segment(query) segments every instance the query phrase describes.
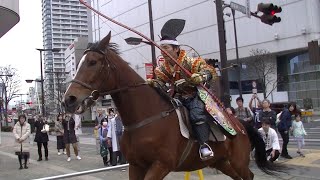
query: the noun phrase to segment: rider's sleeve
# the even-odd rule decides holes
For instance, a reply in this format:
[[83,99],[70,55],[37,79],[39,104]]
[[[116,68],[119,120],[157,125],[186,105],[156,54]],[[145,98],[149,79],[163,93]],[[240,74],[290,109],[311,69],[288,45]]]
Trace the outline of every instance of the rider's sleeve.
[[203,75],[206,79],[206,81],[213,80],[215,80],[217,76],[217,74],[215,68],[207,64],[204,59],[200,58],[196,58],[191,61],[191,73],[198,73]]
[[168,77],[164,71],[163,66],[163,65],[160,66],[155,69],[155,71],[156,79],[161,81],[165,83],[168,83],[170,81]]

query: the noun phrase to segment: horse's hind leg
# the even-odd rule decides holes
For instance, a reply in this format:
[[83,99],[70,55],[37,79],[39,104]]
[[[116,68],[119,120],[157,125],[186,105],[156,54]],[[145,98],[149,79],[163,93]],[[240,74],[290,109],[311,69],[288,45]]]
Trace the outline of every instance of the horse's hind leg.
[[162,163],[158,161],[157,161],[155,162],[154,162],[148,170],[146,175],[144,179],[145,180],[161,180],[165,178],[165,176],[169,174],[170,170]]
[[130,164],[129,167],[129,180],[139,180],[144,179],[146,172],[146,170],[140,167],[136,166]]
[[217,166],[215,168],[219,170],[226,175],[230,176],[232,179],[237,180],[242,180],[242,179],[239,174],[235,171],[229,162],[230,161],[224,160],[226,161],[221,161],[221,163],[215,165]]
[[248,167],[243,167],[235,170],[239,173],[243,180],[253,180],[254,176],[254,175]]

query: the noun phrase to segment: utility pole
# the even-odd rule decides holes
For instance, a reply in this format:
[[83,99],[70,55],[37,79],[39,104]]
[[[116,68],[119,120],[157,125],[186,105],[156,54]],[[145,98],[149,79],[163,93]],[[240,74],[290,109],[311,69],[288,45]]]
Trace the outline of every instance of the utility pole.
[[235,40],[236,56],[236,58],[238,66],[238,72],[237,70],[238,76],[238,82],[239,94],[241,98],[242,96],[242,92],[241,77],[241,72],[242,66],[239,60],[238,44],[237,37],[236,25],[235,18],[235,10],[233,9],[231,9],[233,17],[234,32]]
[[41,76],[41,80],[40,78],[41,82],[41,95],[42,93],[41,97],[42,109],[42,115],[44,119],[46,116],[45,109],[44,94],[44,83],[43,74],[42,59],[42,52],[43,50],[36,49],[39,50],[40,54],[40,62]]
[[[223,4],[222,0],[217,0],[215,1],[216,5],[217,23],[218,29],[219,43],[220,53],[221,69],[223,69],[227,67],[227,62],[226,43],[225,32],[223,14]],[[222,81],[220,85],[221,85],[221,92],[220,97],[226,107],[230,106],[230,90],[229,85],[228,72],[227,70],[223,70],[221,73],[222,75],[221,77]]]
[[[149,17],[150,34],[151,40],[154,41],[154,32],[153,21],[152,4],[151,0],[148,0]],[[155,48],[155,47],[152,43],[151,46],[151,52],[152,56],[153,72],[153,78],[155,78],[155,71],[154,71],[157,65],[156,59]]]
[[61,92],[60,75],[60,72],[57,72],[58,87],[57,91],[58,91],[57,95],[58,93],[58,113],[61,113],[61,94],[60,96]]

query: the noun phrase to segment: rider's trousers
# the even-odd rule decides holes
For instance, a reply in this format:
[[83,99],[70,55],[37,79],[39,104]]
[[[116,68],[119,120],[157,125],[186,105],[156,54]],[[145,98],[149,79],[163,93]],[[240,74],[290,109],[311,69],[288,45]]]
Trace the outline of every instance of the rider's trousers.
[[206,110],[205,105],[198,96],[198,95],[193,96],[195,97],[191,97],[187,99],[182,99],[181,102],[186,106],[189,111],[189,115],[193,130],[201,146],[202,145],[209,140],[209,138],[210,128],[207,122],[208,119],[212,118]]

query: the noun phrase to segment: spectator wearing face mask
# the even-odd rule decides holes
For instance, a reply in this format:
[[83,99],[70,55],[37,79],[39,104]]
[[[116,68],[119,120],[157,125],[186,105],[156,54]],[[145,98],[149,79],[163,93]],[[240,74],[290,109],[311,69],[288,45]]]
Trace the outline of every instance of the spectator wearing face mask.
[[20,163],[20,168],[18,169],[23,169],[22,162],[22,157],[24,160],[24,168],[27,169],[28,169],[27,164],[28,158],[30,157],[29,148],[29,143],[28,139],[30,135],[31,131],[31,129],[30,124],[26,122],[26,116],[24,115],[20,115],[18,119],[20,120],[14,125],[13,132],[15,139],[15,145],[16,143],[15,150],[15,154],[18,155],[19,165]]
[[94,134],[96,146],[96,153],[99,154],[100,154],[99,149],[100,151],[100,141],[98,133],[98,130],[100,126],[102,119],[103,121],[106,117],[103,113],[102,109],[97,109],[97,114],[95,119],[95,123]]
[[100,142],[100,154],[103,159],[103,162],[105,166],[108,166],[108,149],[109,147],[107,141],[108,125],[107,119],[102,119],[100,125],[100,129],[99,127],[98,131]]

